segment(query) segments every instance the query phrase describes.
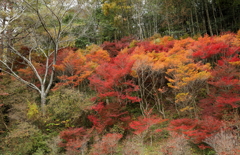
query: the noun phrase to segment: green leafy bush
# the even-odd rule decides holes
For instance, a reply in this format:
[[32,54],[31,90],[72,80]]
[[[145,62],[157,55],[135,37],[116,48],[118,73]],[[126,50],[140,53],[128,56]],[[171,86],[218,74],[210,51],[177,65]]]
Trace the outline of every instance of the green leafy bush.
[[3,148],[3,153],[6,154],[10,153],[11,154],[17,155],[40,154],[40,151],[43,155],[51,151],[47,145],[47,142],[48,136],[43,134],[42,133],[37,127],[26,122],[23,122],[19,124],[14,127],[3,140],[2,146]]
[[[78,91],[71,89],[70,89],[63,88],[56,91],[48,97],[48,101],[47,110],[48,119],[45,122],[49,130],[50,129],[57,127],[73,127],[76,125],[81,125],[81,123],[85,124],[86,119],[81,118],[86,116],[85,115],[87,107],[91,106],[93,104],[90,100],[91,96],[89,96]],[[80,121],[83,120],[82,122]]]

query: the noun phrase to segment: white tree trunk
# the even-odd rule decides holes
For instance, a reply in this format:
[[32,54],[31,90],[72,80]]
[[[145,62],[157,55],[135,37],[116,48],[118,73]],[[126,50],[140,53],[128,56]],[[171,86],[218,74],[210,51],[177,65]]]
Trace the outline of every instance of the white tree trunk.
[[41,107],[42,115],[45,116],[46,114],[46,101],[47,93],[46,95],[43,91],[41,94]]

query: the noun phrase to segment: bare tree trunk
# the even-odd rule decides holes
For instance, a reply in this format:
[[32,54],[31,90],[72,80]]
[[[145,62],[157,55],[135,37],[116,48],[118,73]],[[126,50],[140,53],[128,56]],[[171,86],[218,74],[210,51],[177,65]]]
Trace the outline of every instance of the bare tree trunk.
[[214,6],[215,0],[212,0],[212,10],[214,19],[215,27],[216,30],[215,31],[218,36],[218,27],[216,18],[215,13],[215,7]]
[[[166,18],[168,30],[168,35],[171,35],[171,32],[169,18],[169,13],[168,6],[166,6]],[[167,1],[165,0],[165,6],[167,3]]]
[[[1,44],[0,55],[0,59],[3,59],[4,57],[4,31],[2,31],[1,34]],[[3,25],[6,25],[4,24],[5,22],[5,18],[3,21]]]
[[209,30],[211,36],[213,36],[212,25],[211,27],[211,22],[208,9],[207,0],[203,0],[204,2],[206,15],[207,17],[208,26]]
[[[3,57],[4,51],[4,36],[5,30],[4,30],[6,23],[6,19],[5,16],[2,20],[2,29],[3,29],[1,33],[1,44],[0,55],[0,59],[3,59],[4,55]],[[6,11],[6,4],[4,7],[4,11]]]
[[194,8],[195,16],[197,24],[197,30],[199,34],[201,32],[199,24],[199,20],[197,12],[196,4],[194,3],[192,4]]
[[142,14],[141,13],[139,9],[138,12],[138,20],[139,34],[139,38],[142,39],[143,39],[143,30],[141,24],[142,24],[141,19]]
[[193,18],[192,8],[191,11],[191,23],[192,31],[193,35],[195,35],[195,31]]
[[41,93],[41,107],[42,115],[45,116],[46,114],[46,97],[47,95],[44,91],[44,89]]
[[[206,21],[205,17],[204,8],[204,3],[202,3],[201,6],[202,20],[203,25],[202,23],[204,33],[207,33]],[[202,0],[204,1],[206,0]]]
[[[232,10],[233,15],[233,19],[232,26],[233,24],[232,30],[236,30],[236,28],[233,28],[237,25],[239,25],[237,23],[235,11],[235,7],[233,7]],[[239,18],[239,15],[238,16]]]

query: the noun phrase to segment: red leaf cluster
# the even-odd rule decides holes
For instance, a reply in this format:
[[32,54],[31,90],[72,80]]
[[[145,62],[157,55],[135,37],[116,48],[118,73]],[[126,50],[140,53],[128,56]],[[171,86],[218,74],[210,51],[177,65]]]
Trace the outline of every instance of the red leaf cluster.
[[[139,135],[150,128],[152,126],[156,124],[162,123],[162,122],[166,121],[166,119],[162,119],[157,116],[156,116],[152,115],[154,116],[142,117],[144,116],[137,117],[139,118],[135,121],[133,121],[129,124],[130,128],[134,130],[134,132],[133,133],[137,135]],[[156,130],[156,132],[160,132],[162,130],[158,129],[160,130]]]
[[91,136],[91,134],[93,130],[91,129],[89,129],[87,130],[81,127],[82,128],[76,128],[65,130],[60,133],[60,138],[64,140],[64,141],[59,143],[60,148],[61,147],[63,147],[67,150],[69,150],[79,152],[79,151],[84,144],[85,146]]
[[114,103],[106,104],[102,102],[100,102],[91,108],[96,112],[95,116],[94,114],[88,116],[88,118],[93,124],[93,126],[99,133],[115,124],[119,124],[119,127],[123,127],[121,128],[126,129],[128,128],[128,124],[131,119],[131,118],[128,113],[128,112],[125,111],[125,106],[121,105],[122,104]]
[[196,144],[200,144],[202,142],[208,137],[217,132],[222,128],[222,122],[214,118],[209,116],[210,117],[205,117],[205,118],[201,120],[195,119],[190,119],[186,118],[174,120],[170,122],[169,129],[172,132],[176,133],[180,135],[184,135],[191,141]]
[[207,62],[212,64],[217,63],[217,61],[222,59],[223,58],[230,58],[237,54],[240,49],[240,47],[233,45],[233,41],[234,37],[233,35],[224,35],[226,36],[218,37],[212,37],[206,36],[202,38],[199,38],[198,41],[194,42],[192,46],[191,47],[194,52],[193,55],[194,58],[198,58],[198,60],[202,60],[203,62]]
[[88,78],[90,81],[90,85],[97,91],[99,95],[98,96],[100,100],[105,98],[108,97],[114,97],[118,100],[117,101],[121,100],[123,101],[127,99],[131,101],[132,102],[138,102],[139,98],[131,96],[131,92],[135,91],[139,88],[135,85],[134,85],[132,81],[127,79],[126,77],[131,73],[131,69],[133,65],[134,61],[130,61],[129,59],[129,55],[125,54],[121,54],[111,60],[110,62],[104,63],[101,65],[96,69],[96,73],[91,76]]
[[[162,52],[166,52],[170,49],[166,46],[162,45],[152,44],[152,43],[148,41],[145,41],[137,43],[138,48],[139,47],[142,46],[145,50],[147,52],[151,52],[155,51],[157,53]],[[171,47],[170,45],[169,47]]]
[[229,63],[230,62],[226,61],[230,59],[221,59],[223,60],[219,62],[215,68],[213,68],[211,72],[212,78],[210,78],[208,82],[211,86],[210,91],[210,93],[207,98],[201,100],[199,106],[203,109],[202,114],[205,116],[214,116],[220,118],[222,118],[224,111],[228,113],[229,112],[230,113],[232,109],[234,109],[239,108],[240,98],[240,85],[239,72],[237,68]]
[[122,49],[123,49],[129,46],[130,42],[135,38],[132,37],[125,37],[120,40],[121,41],[107,42],[108,41],[105,42],[101,45],[104,50],[107,50],[111,58],[116,57]]

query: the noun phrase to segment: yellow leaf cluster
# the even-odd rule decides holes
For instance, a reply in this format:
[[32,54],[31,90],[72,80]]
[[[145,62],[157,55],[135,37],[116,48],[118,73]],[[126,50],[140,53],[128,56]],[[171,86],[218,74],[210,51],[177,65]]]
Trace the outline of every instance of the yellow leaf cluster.
[[236,38],[233,43],[233,45],[238,46],[239,48],[240,44],[240,30],[238,30]]
[[166,73],[172,77],[173,77],[172,79],[168,78],[169,82],[172,83],[168,86],[172,87],[174,86],[178,88],[179,89],[183,88],[183,89],[188,86],[192,85],[196,82],[200,81],[204,81],[208,79],[210,77],[210,73],[205,70],[206,69],[210,69],[210,64],[202,65],[191,63],[188,64],[179,64],[176,68],[168,69]]
[[237,61],[233,62],[229,62],[230,64],[236,66],[240,66],[240,61]]
[[[159,44],[161,45],[165,45],[170,41],[174,40],[174,38],[170,36],[165,36],[161,38],[159,38]],[[152,41],[155,43],[157,42]]]
[[188,106],[187,106],[179,110],[182,112],[187,111],[189,111],[195,108]]
[[175,97],[175,102],[178,103],[186,102],[190,97],[191,99],[191,95],[188,93],[178,93]]
[[102,49],[99,49],[99,50],[92,52],[86,55],[86,57],[89,61],[90,60],[95,63],[99,64],[103,62],[108,62],[110,61],[110,57],[107,51]]
[[105,16],[107,16],[109,14],[110,10],[115,8],[116,7],[116,3],[114,2],[110,3],[105,3],[102,5],[102,9]]
[[36,117],[39,113],[38,107],[36,103],[30,103],[29,101],[28,106],[27,114],[28,118],[31,118],[29,119]]
[[123,9],[125,10],[123,11],[127,11],[131,9],[133,7],[131,6],[130,6],[127,0],[112,0],[108,1],[104,0],[102,5],[102,9],[105,16],[109,15],[111,13],[109,12],[114,13],[114,15],[118,16],[118,13],[122,13]]
[[235,34],[224,34],[226,35],[222,35],[218,37],[217,36],[214,38],[216,41],[217,42],[223,42],[230,45],[234,44],[235,41],[236,43],[237,38],[233,35]]

